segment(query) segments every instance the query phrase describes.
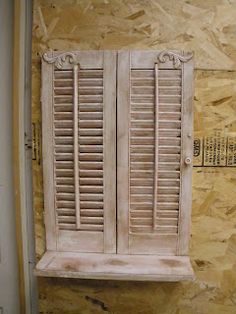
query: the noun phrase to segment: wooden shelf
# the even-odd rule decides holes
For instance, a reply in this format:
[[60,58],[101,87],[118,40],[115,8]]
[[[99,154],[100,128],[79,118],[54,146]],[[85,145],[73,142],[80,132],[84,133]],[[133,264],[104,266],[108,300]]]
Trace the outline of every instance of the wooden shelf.
[[108,254],[86,253],[62,252],[47,251],[36,266],[35,274],[39,276],[72,278],[91,279],[123,280],[144,281],[171,281],[194,280],[194,275],[190,261],[188,256],[169,256],[147,255],[128,255]]

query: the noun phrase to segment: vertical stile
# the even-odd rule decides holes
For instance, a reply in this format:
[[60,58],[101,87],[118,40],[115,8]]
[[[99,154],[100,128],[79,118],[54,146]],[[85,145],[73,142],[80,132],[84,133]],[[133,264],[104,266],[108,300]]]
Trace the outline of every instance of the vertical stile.
[[[182,64],[182,113],[182,121],[181,144],[181,165],[180,198],[179,215],[178,219],[179,223],[178,241],[177,248],[178,255],[187,255],[188,253],[191,216],[192,190],[192,175],[191,177],[192,169],[192,163],[193,153],[192,149],[193,145],[193,107],[192,109],[193,101],[193,59],[188,62]],[[186,158],[190,158],[190,164],[185,162]],[[182,51],[183,56],[187,55]]]
[[104,51],[104,74],[103,85],[104,91],[103,104],[104,102],[103,119],[104,123],[103,128],[103,145],[104,147],[103,152],[104,164],[106,165],[104,169],[104,226],[109,226],[104,229],[104,253],[116,253],[116,184],[114,184],[114,180],[116,180],[116,98],[113,96],[116,95],[116,74],[116,54],[112,51]]
[[117,243],[117,252],[125,254],[129,252],[129,230],[130,226],[129,215],[129,204],[130,196],[129,187],[130,189],[129,180],[129,136],[130,114],[130,67],[131,57],[129,52],[125,51],[120,51],[118,54],[118,61],[117,65],[118,69],[118,78],[117,85],[118,83],[117,98],[117,201],[118,199],[117,208],[117,222],[118,220],[117,231],[118,236]]
[[153,194],[154,192],[153,199],[153,203],[154,201],[153,208],[153,229],[157,228],[156,227],[157,211],[157,190],[158,170],[158,135],[159,137],[158,130],[158,122],[159,116],[158,111],[159,113],[158,102],[159,95],[158,92],[158,65],[159,64],[155,63],[155,74],[154,72],[155,78],[155,91],[154,89],[155,97],[154,110],[154,114],[155,136],[154,134],[155,142],[155,151],[154,170],[154,189]]
[[78,230],[80,227],[80,204],[79,183],[79,167],[78,152],[79,148],[78,139],[78,98],[79,100],[78,93],[79,95],[78,86],[78,66],[76,63],[73,68],[73,83],[74,81],[73,90],[73,103],[74,107],[73,109],[74,121],[73,130],[74,150],[74,169],[75,199],[76,223],[76,226]]
[[[54,116],[53,109],[54,104],[53,101],[53,87],[54,69],[54,65],[42,61],[42,73],[43,71],[42,84],[41,98],[42,104],[42,146],[43,172],[52,180],[44,179],[44,200],[45,214],[46,240],[47,250],[57,250],[57,220],[55,211],[50,210],[55,207],[55,200],[53,180],[54,180],[54,167],[51,166],[54,165],[54,153],[53,149],[54,139],[54,135],[53,125],[54,121],[53,114]],[[49,52],[49,56],[53,58],[53,52]]]

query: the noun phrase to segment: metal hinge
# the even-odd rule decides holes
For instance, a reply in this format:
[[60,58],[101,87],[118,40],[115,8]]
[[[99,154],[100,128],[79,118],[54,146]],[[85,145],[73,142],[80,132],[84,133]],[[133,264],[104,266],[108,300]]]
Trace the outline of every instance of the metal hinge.
[[31,135],[30,135],[26,133],[24,135],[24,141],[25,149],[27,150],[31,150],[32,148],[32,139]]
[[32,160],[35,161],[40,165],[41,163],[41,125],[39,121],[32,123],[32,138],[31,143],[32,147]]

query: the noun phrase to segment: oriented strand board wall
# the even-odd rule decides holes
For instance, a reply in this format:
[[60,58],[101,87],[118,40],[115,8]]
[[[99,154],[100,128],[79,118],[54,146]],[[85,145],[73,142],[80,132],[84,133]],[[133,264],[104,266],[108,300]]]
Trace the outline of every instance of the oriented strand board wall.
[[[37,148],[41,144],[40,131],[41,114],[40,107],[40,53],[49,48],[60,50],[81,49],[149,49],[179,48],[194,50],[196,63],[195,80],[195,131],[197,135],[205,135],[215,128],[224,132],[236,132],[236,0],[197,0],[193,1],[173,0],[86,0],[34,0],[34,8],[32,70],[33,83],[32,98],[32,108],[34,140],[33,158],[34,176],[34,199],[37,258],[41,256],[45,249],[43,215],[42,170],[41,153]],[[190,254],[196,274],[196,281],[189,283],[144,283],[85,280],[72,280],[39,278],[39,298],[40,314],[88,314],[105,312],[119,314],[167,314],[232,314],[236,312],[236,168],[207,168],[199,167],[194,169],[193,190],[192,237]]]

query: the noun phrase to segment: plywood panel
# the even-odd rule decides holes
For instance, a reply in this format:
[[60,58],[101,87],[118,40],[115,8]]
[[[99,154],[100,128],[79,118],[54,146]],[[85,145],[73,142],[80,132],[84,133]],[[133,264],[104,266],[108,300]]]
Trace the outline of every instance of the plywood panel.
[[[47,48],[61,49],[161,49],[166,47],[194,50],[195,54],[196,66],[210,70],[220,69],[231,70],[235,67],[231,64],[236,58],[235,35],[235,3],[218,0],[171,1],[157,0],[131,0],[127,1],[109,0],[84,1],[64,0],[36,0],[34,4],[33,47],[33,72],[32,113],[37,145],[40,132],[40,59],[38,55]],[[126,314],[142,312],[142,314],[165,313],[194,314],[199,313],[203,314],[216,313],[233,314],[236,310],[236,298],[235,294],[236,284],[236,238],[235,234],[236,216],[236,168],[194,168],[193,181],[193,201],[192,232],[190,254],[197,278],[194,283],[145,283],[88,281],[39,278],[39,298],[40,312],[57,314],[86,313],[122,313]],[[222,131],[230,131],[235,132],[236,124],[235,112],[236,108],[236,72],[220,71],[195,71],[195,135],[205,135],[216,127]],[[34,150],[34,198],[37,257],[41,256],[44,250],[43,200],[42,187],[42,172],[38,150]]]
[[36,0],[34,6],[34,32],[33,59],[37,58],[37,53],[48,48],[65,50],[76,49],[151,49],[163,49],[167,48],[191,50],[195,50],[196,68],[219,69],[236,69],[235,29],[236,11],[236,4],[219,0],[215,1],[193,1],[187,2],[183,0],[178,1],[152,0],[140,0],[122,1],[118,0],[68,1],[48,1]]

